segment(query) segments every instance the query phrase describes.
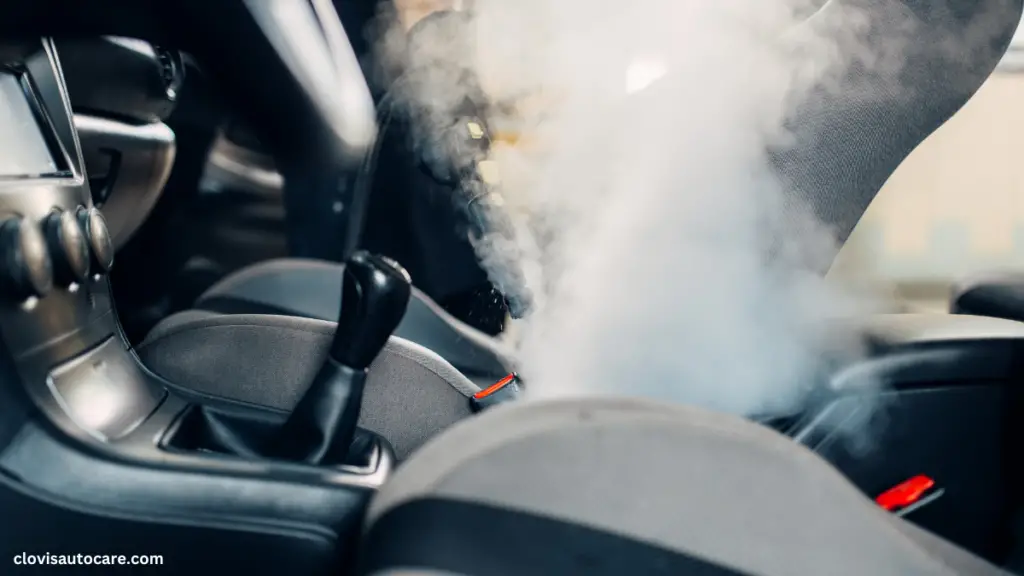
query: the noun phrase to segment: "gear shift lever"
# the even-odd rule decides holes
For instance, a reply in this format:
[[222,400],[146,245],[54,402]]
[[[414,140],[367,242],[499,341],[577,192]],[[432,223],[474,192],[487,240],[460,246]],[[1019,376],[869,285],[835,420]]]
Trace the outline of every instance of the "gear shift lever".
[[408,273],[397,263],[387,258],[360,251],[351,256],[344,269],[341,309],[335,334],[328,357],[310,386],[281,429],[269,451],[270,455],[294,461],[318,464],[324,461],[339,463],[344,461],[353,439],[360,410],[367,369],[382,349],[404,315],[411,293],[411,283]]

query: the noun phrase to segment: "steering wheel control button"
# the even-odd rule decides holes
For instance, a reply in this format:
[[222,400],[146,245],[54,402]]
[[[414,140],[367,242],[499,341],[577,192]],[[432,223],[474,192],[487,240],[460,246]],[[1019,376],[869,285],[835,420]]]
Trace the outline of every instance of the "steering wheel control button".
[[37,227],[22,217],[14,217],[0,223],[0,257],[3,263],[3,270],[0,274],[0,287],[6,296],[22,301],[33,297],[38,298],[45,297],[53,288],[53,268],[45,237]]
[[115,252],[112,239],[104,217],[99,209],[94,207],[90,208],[79,207],[77,211],[79,226],[84,232],[87,242],[93,271],[100,274],[109,272],[113,264]]
[[43,227],[53,264],[53,276],[56,283],[61,286],[68,286],[72,284],[85,281],[88,277],[90,269],[90,255],[85,235],[74,215],[70,212],[56,211],[50,213],[43,222]]
[[499,404],[517,399],[521,393],[520,380],[517,373],[511,373],[490,386],[475,393],[470,399],[470,403],[471,409],[475,412],[479,412],[485,409]]

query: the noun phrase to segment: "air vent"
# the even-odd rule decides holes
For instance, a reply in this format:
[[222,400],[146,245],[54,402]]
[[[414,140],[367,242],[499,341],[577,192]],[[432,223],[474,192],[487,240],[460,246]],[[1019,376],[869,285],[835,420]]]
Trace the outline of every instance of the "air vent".
[[184,79],[184,64],[180,51],[164,49],[158,46],[154,46],[154,50],[160,64],[163,84],[168,98],[173,101],[176,100]]

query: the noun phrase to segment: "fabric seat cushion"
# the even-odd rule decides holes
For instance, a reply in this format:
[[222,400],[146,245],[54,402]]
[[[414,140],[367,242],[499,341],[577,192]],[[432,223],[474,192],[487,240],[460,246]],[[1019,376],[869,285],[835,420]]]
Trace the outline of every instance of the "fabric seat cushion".
[[[376,496],[367,515],[367,550],[386,540],[400,548],[396,533],[375,533],[375,526],[388,524],[387,517],[419,501],[438,500],[472,504],[570,523],[682,554],[747,574],[770,576],[884,576],[936,574],[1001,575],[1004,571],[880,509],[822,458],[783,435],[746,420],[690,408],[636,400],[599,398],[521,403],[498,408],[456,426],[429,442],[402,466]],[[499,534],[489,534],[463,546],[494,550],[504,545]],[[442,531],[444,519],[420,515],[418,521]],[[411,567],[454,571],[459,567],[422,564]],[[591,564],[601,564],[598,549]],[[405,515],[406,525],[415,518]]]

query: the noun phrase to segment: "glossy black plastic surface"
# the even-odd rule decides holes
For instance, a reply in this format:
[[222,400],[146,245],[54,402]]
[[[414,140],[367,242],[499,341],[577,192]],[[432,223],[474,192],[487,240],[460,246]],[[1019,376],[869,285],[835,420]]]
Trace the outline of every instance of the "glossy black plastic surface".
[[365,370],[376,357],[398,325],[405,313],[411,293],[411,280],[407,272],[397,263],[387,258],[361,251],[354,254],[347,262],[343,277],[342,302],[337,330],[330,349],[330,356],[339,364],[358,370]]
[[896,390],[873,396],[851,396],[837,400],[824,409],[816,420],[800,431],[797,437],[831,462],[871,498],[919,474],[936,480],[936,488],[927,499],[907,509],[906,517],[929,530],[982,556],[999,562],[1008,528],[1012,487],[1007,483],[1009,470],[1016,465],[1006,457],[1019,452],[1020,444],[1007,436],[1010,393],[1006,387],[1024,385],[1020,379],[1006,382],[973,382],[958,386],[938,381],[933,387],[902,391]]
[[980,555],[999,562],[1012,529],[1008,521],[1015,505],[1013,486],[1021,480],[1024,463],[1019,458],[1024,439],[1017,424],[1024,386],[1024,324],[998,319],[942,314],[904,314],[873,316],[865,327],[871,349],[870,356],[837,372],[817,408],[786,422],[784,428],[796,439],[822,454],[872,498],[914,476],[925,475],[936,480],[936,489],[927,500],[906,510],[906,518]]

